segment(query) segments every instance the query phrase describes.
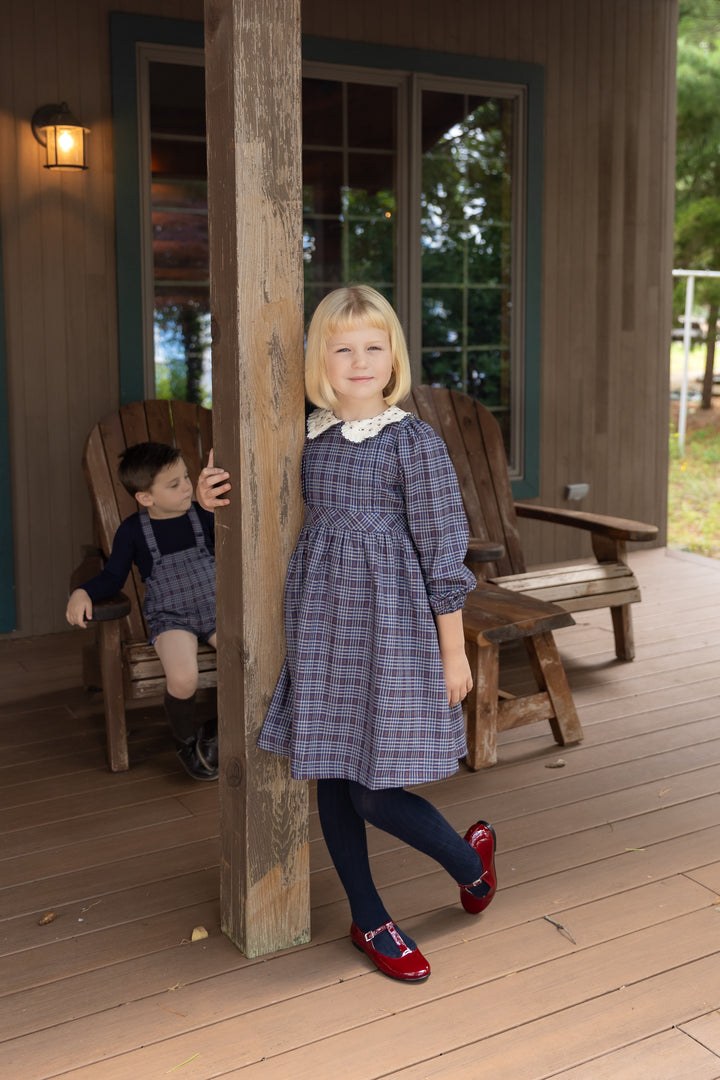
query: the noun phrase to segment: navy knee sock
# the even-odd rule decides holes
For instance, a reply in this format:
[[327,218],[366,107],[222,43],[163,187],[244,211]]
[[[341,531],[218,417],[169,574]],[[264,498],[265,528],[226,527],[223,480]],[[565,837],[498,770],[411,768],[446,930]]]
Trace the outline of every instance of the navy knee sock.
[[[320,822],[327,847],[350,904],[352,920],[365,933],[378,928],[391,919],[374,885],[369,863],[365,821],[355,810],[348,789],[350,782],[346,780],[320,779],[317,783],[317,799]],[[400,950],[386,931],[373,939],[372,943],[378,952],[392,958],[400,956]],[[415,943],[407,934],[400,932],[408,947],[415,949]]]
[[[480,856],[453,828],[432,804],[417,794],[401,788],[391,788],[374,791],[349,780],[349,795],[355,810],[365,820],[433,858],[462,886],[475,881],[482,875],[484,868]],[[483,882],[470,891],[480,898],[489,891],[489,886]]]
[[186,699],[177,699],[166,690],[164,696],[164,709],[175,739],[183,743],[187,742],[195,736],[197,728],[196,707],[196,693]]

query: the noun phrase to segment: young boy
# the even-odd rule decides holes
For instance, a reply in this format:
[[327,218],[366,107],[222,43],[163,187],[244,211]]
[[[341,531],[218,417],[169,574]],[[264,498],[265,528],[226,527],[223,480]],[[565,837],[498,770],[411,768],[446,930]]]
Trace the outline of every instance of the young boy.
[[71,593],[65,614],[69,623],[85,628],[92,617],[93,602],[108,598],[122,589],[133,563],[137,566],[146,589],[143,611],[154,646],[166,675],[165,711],[173,732],[178,758],[192,778],[210,782],[218,777],[217,720],[198,726],[195,703],[198,680],[197,645],[199,640],[216,647],[215,608],[214,515],[192,501],[193,488],[179,450],[165,444],[149,442],[128,447],[122,455],[117,477],[141,508],[122,522],[114,538],[112,552],[102,572]]

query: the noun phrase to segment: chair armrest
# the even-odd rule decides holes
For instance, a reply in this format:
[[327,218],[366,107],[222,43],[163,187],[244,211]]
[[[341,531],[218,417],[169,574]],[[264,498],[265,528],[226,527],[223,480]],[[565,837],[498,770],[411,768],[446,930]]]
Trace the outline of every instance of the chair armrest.
[[488,540],[471,537],[469,541],[468,548],[465,560],[466,563],[476,563],[493,562],[503,557],[506,551],[503,544]]
[[113,597],[93,603],[93,613],[91,623],[115,620],[123,618],[129,614],[131,610],[131,605],[129,599],[124,593],[120,592]]
[[521,503],[515,503],[515,509],[518,516],[576,527],[608,538],[626,541],[651,541],[659,535],[657,526],[631,520],[579,511],[568,510]]

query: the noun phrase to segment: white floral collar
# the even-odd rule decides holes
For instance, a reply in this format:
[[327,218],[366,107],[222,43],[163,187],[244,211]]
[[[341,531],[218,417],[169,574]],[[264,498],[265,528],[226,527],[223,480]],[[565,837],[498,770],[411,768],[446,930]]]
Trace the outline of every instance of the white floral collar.
[[346,440],[356,443],[360,443],[376,435],[388,424],[401,421],[408,414],[394,405],[387,409],[373,418],[353,421],[343,421],[334,415],[332,411],[325,409],[316,409],[309,417],[307,423],[307,439],[313,439],[335,425],[342,424],[341,433]]

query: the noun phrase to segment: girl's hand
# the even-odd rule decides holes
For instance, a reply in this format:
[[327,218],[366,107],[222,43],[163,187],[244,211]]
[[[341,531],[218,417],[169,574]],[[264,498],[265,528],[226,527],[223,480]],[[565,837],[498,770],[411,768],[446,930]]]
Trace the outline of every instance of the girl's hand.
[[212,447],[209,453],[208,464],[200,473],[196,490],[196,499],[205,510],[214,512],[215,507],[229,505],[230,499],[219,497],[232,488],[229,479],[229,472],[214,466],[214,456]]
[[92,620],[92,614],[93,608],[91,599],[88,593],[82,588],[77,588],[70,596],[66,610],[66,619],[72,625],[76,625],[86,629],[88,619]]
[[448,696],[448,701],[451,706],[463,701],[473,684],[469,663],[465,652],[462,609],[451,613],[435,615],[435,619],[446,687]]
[[464,650],[460,653],[448,657],[442,656],[443,668],[449,704],[453,706],[463,701],[472,688],[473,683],[469,664]]

